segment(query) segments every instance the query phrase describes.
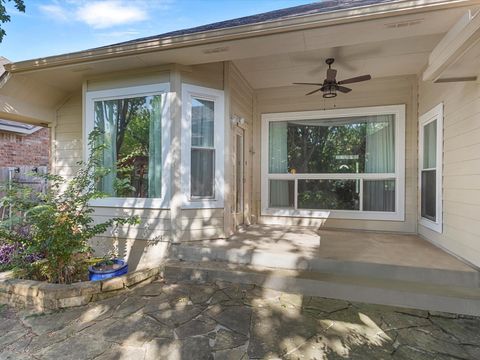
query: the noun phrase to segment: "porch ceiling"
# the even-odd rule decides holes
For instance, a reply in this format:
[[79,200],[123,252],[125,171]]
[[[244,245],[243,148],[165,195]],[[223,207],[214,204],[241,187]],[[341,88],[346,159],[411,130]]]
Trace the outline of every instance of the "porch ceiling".
[[234,61],[236,65],[253,88],[262,88],[286,86],[290,85],[294,82],[323,82],[327,66],[324,62],[326,58],[332,57],[336,59],[332,67],[338,70],[337,80],[370,73],[374,78],[409,74],[418,74],[426,64],[430,53],[442,36],[438,34],[427,35],[383,41],[371,42],[355,45],[334,47],[244,59]]

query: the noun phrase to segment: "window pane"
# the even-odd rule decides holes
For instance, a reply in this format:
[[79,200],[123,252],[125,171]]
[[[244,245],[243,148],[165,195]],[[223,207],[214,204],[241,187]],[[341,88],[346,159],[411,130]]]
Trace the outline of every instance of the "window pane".
[[315,120],[305,120],[278,122],[270,122],[269,129],[269,173],[285,173],[289,172],[304,173],[391,173],[395,172],[395,130],[394,115],[380,115],[346,118],[338,118]]
[[125,197],[161,197],[162,156],[161,151],[161,118],[162,96],[157,95],[94,102],[94,124],[102,133],[102,142],[109,147],[103,151],[102,160],[103,166],[113,170],[109,175],[105,176],[98,186],[100,190],[112,196]]
[[214,147],[214,102],[212,101],[197,99],[193,98],[192,101],[192,136],[191,145],[197,147]]
[[191,197],[214,197],[214,172],[215,150],[211,149],[191,149]]
[[363,185],[363,211],[376,211],[395,212],[395,180],[391,179],[392,180],[364,180]]
[[287,122],[270,122],[269,127],[269,173],[288,173],[289,169],[288,155],[288,151],[287,144],[288,146],[287,126],[288,126]]
[[424,170],[421,174],[421,216],[436,222],[436,170]]
[[277,207],[290,208],[294,207],[294,181],[288,180],[269,180],[269,192],[270,190],[269,199],[269,207]]
[[298,208],[305,209],[345,210],[359,210],[359,180],[298,180]]
[[435,120],[424,126],[424,137],[423,142],[424,140],[423,159],[423,168],[426,169],[436,168],[436,157],[437,135],[437,121]]

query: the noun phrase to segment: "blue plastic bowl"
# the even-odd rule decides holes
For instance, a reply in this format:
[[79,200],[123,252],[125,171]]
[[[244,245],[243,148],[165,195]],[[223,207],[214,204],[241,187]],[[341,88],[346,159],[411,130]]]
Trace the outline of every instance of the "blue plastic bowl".
[[126,274],[128,271],[128,265],[124,260],[120,259],[115,259],[111,260],[116,264],[118,264],[122,265],[120,268],[116,269],[102,271],[98,270],[95,270],[92,265],[88,267],[89,273],[89,279],[90,281],[94,281],[103,280],[119,276]]

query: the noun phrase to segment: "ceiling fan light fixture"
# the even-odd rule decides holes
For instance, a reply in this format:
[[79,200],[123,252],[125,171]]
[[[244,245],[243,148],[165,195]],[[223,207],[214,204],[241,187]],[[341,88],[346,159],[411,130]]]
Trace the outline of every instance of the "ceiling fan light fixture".
[[337,96],[337,94],[335,90],[336,89],[329,89],[328,91],[323,93],[323,98],[333,98]]

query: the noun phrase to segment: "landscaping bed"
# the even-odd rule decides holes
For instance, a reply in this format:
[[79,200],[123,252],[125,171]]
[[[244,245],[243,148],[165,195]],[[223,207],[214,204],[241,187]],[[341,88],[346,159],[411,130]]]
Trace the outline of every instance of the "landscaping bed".
[[85,305],[91,302],[104,299],[125,292],[134,287],[140,284],[145,284],[154,281],[158,276],[160,272],[160,268],[139,270],[122,276],[100,281],[88,281],[69,284],[55,284],[39,281],[20,279],[14,278],[13,271],[0,273],[0,304],[5,304],[21,308],[32,308],[39,311],[53,310],[78,306]]

